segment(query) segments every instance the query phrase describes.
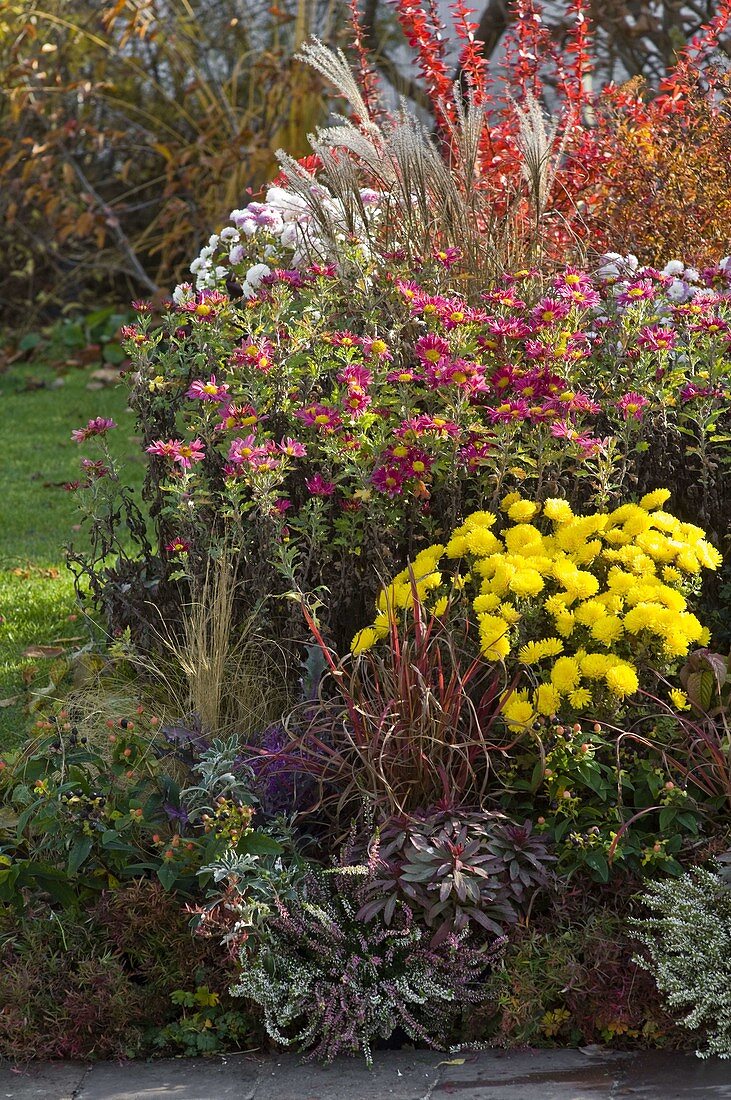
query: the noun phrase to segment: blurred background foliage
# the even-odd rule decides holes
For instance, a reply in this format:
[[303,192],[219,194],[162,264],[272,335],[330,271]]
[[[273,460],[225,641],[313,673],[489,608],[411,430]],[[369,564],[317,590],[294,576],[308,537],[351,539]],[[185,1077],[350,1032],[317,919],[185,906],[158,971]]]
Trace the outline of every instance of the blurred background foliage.
[[[307,134],[328,114],[327,93],[316,73],[293,59],[302,43],[314,34],[331,46],[351,43],[350,6],[357,6],[366,45],[393,103],[402,95],[428,113],[431,104],[398,24],[400,7],[383,0],[69,0],[5,0],[0,6],[0,244],[4,260],[0,274],[0,305],[7,332],[27,329],[59,315],[170,291],[214,229],[277,173],[275,150],[281,147],[297,157],[308,154]],[[714,0],[660,0],[651,6],[631,0],[596,0],[589,6],[594,35],[593,89],[635,78],[643,82],[650,99],[663,73],[716,7]],[[617,136],[631,167],[629,200],[620,187],[606,198],[620,245],[623,227],[637,227],[637,206],[630,197],[644,191],[651,172],[658,204],[670,207],[670,224],[645,251],[659,253],[695,201],[684,178],[668,189],[668,180],[687,160],[687,134],[668,134],[663,148],[648,155],[636,125]],[[532,10],[532,1],[485,0],[477,6],[478,38],[494,72],[500,73],[505,37],[519,10]],[[713,133],[703,133],[699,155],[707,165],[709,150],[718,169],[710,186],[715,195],[727,186],[728,119],[720,118]],[[573,6],[565,0],[548,0],[540,11],[547,34],[560,51],[568,46]],[[448,0],[433,2],[448,29],[451,23]],[[459,75],[457,42],[446,53]]]
[[292,59],[302,42],[315,33],[334,43],[348,26],[338,0],[286,0],[270,4],[257,0],[120,0],[107,4],[90,4],[85,0],[48,0],[41,6],[12,2],[2,5],[0,24],[0,243],[4,257],[0,296],[5,321],[14,325],[69,303],[80,304],[101,298],[122,301],[174,285],[216,224],[277,172],[274,150],[282,146],[299,156],[307,152],[306,135],[323,115],[324,103],[317,75]]

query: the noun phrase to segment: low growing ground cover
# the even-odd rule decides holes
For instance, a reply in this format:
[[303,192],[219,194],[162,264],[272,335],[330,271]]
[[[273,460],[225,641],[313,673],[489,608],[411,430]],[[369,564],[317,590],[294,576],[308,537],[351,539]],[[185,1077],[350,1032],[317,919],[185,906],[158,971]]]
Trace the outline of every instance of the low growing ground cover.
[[[125,459],[126,422],[98,405],[73,426],[79,547],[68,556],[85,608],[106,628],[97,674],[39,713],[29,736],[1,757],[0,777],[0,1052],[92,1057],[170,1049],[196,1053],[270,1042],[328,1062],[343,1051],[374,1060],[380,1043],[686,1045],[729,1056],[727,968],[731,780],[727,469],[731,458],[731,258],[710,254],[714,233],[685,241],[683,258],[602,251],[591,246],[621,205],[613,176],[617,115],[586,91],[590,54],[583,3],[571,2],[568,65],[542,33],[532,5],[519,4],[510,61],[517,106],[490,84],[463,7],[454,5],[466,95],[454,90],[434,16],[407,2],[397,5],[432,100],[436,137],[411,114],[381,108],[355,11],[356,80],[343,56],[311,42],[302,55],[348,102],[350,115],[312,137],[312,158],[281,157],[281,176],[212,235],[168,301],[133,303],[134,319],[121,329],[142,489]],[[624,125],[654,141],[680,140],[698,112],[721,128],[726,80],[710,61],[731,14],[725,5],[668,76],[650,109],[635,92],[606,92]],[[556,128],[540,110],[541,56],[560,101]],[[44,925],[60,931],[47,952],[34,950]]]

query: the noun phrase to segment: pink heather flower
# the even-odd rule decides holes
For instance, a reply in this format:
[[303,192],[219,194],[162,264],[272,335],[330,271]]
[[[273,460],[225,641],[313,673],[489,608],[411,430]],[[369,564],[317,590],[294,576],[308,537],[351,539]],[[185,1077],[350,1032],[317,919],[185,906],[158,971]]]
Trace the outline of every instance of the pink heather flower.
[[314,427],[321,431],[330,432],[334,431],[341,425],[341,419],[337,411],[333,408],[322,404],[316,403],[295,412],[295,416],[302,421],[307,427]]
[[447,341],[443,338],[434,334],[428,334],[419,338],[416,342],[414,349],[416,355],[425,365],[433,365],[439,363],[442,359],[450,357],[450,347]]
[[670,350],[674,348],[677,340],[677,333],[673,330],[665,326],[656,324],[647,326],[641,329],[638,335],[637,346],[643,350],[654,351]]
[[649,405],[649,401],[643,396],[635,392],[630,392],[623,395],[617,403],[617,407],[621,410],[623,417],[626,421],[630,419],[641,420],[645,409]]
[[204,401],[210,401],[227,402],[229,394],[229,388],[227,383],[218,383],[216,377],[212,374],[208,382],[204,382],[200,380],[192,382],[186,394],[189,399],[196,399]]
[[71,439],[77,443],[81,443],[94,436],[104,436],[108,431],[118,427],[112,418],[97,417],[90,419],[85,427],[73,430],[71,434]]
[[165,550],[171,553],[187,553],[190,548],[190,542],[181,538],[175,538],[170,543],[165,546]]
[[335,491],[335,483],[330,481],[326,481],[319,472],[305,481],[307,488],[312,495],[324,497],[331,496]]
[[307,452],[305,445],[297,440],[287,437],[279,442],[279,448],[283,454],[298,458],[305,457]]
[[567,317],[571,308],[570,303],[563,299],[545,297],[539,301],[537,305],[531,310],[531,315],[539,328],[549,326]]

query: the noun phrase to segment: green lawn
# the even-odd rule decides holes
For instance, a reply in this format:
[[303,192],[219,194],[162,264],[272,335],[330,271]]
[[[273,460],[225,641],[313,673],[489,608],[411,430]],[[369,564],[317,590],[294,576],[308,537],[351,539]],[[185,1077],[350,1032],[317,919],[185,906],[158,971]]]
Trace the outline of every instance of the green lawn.
[[45,686],[54,670],[52,659],[24,655],[29,646],[54,646],[67,649],[82,643],[69,640],[85,634],[85,621],[75,619],[72,583],[64,565],[62,547],[67,541],[84,538],[73,529],[78,519],[74,494],[63,489],[59,484],[79,478],[79,459],[85,454],[97,458],[90,447],[83,448],[70,440],[70,431],[97,415],[113,417],[119,428],[108,437],[114,454],[129,464],[129,481],[137,484],[142,478],[142,463],[133,441],[134,421],[126,406],[126,390],[122,387],[88,391],[89,370],[72,369],[64,375],[61,387],[50,386],[59,377],[52,369],[35,367],[12,368],[0,376],[0,437],[3,454],[3,473],[0,500],[0,731],[0,752],[19,742],[28,727],[28,684],[35,689]]

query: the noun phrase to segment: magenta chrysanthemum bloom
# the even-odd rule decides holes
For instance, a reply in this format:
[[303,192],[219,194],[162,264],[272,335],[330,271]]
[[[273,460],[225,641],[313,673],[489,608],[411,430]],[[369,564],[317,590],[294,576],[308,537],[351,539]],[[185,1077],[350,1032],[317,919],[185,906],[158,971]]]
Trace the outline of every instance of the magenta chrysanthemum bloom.
[[674,330],[662,325],[656,324],[642,328],[638,335],[637,346],[643,350],[654,351],[671,350],[675,346],[677,338],[677,334]]
[[306,480],[305,484],[310,493],[314,496],[328,497],[332,495],[335,491],[336,486],[333,482],[325,480],[319,472]]
[[229,388],[227,383],[218,383],[215,375],[212,374],[207,382],[200,380],[194,381],[190,386],[186,394],[189,399],[196,399],[204,401],[222,402],[226,402],[228,399]]
[[297,440],[288,437],[280,441],[279,448],[282,453],[291,457],[301,458],[306,456],[307,451],[304,444]]
[[117,427],[116,422],[110,418],[98,417],[89,420],[86,426],[72,431],[71,437],[76,443],[81,443],[94,436],[104,436],[108,431]]
[[320,430],[328,432],[336,430],[341,425],[341,419],[337,411],[331,407],[320,403],[316,403],[295,412],[295,416],[303,422],[307,427],[314,427]]
[[404,472],[399,466],[394,463],[390,463],[379,467],[373,472],[372,478],[372,482],[376,489],[391,497],[395,497],[401,493],[403,489],[404,479]]
[[625,420],[633,419],[637,420],[641,420],[643,416],[645,408],[649,405],[649,401],[643,396],[635,392],[630,392],[623,395],[617,403],[617,407],[620,409]]

